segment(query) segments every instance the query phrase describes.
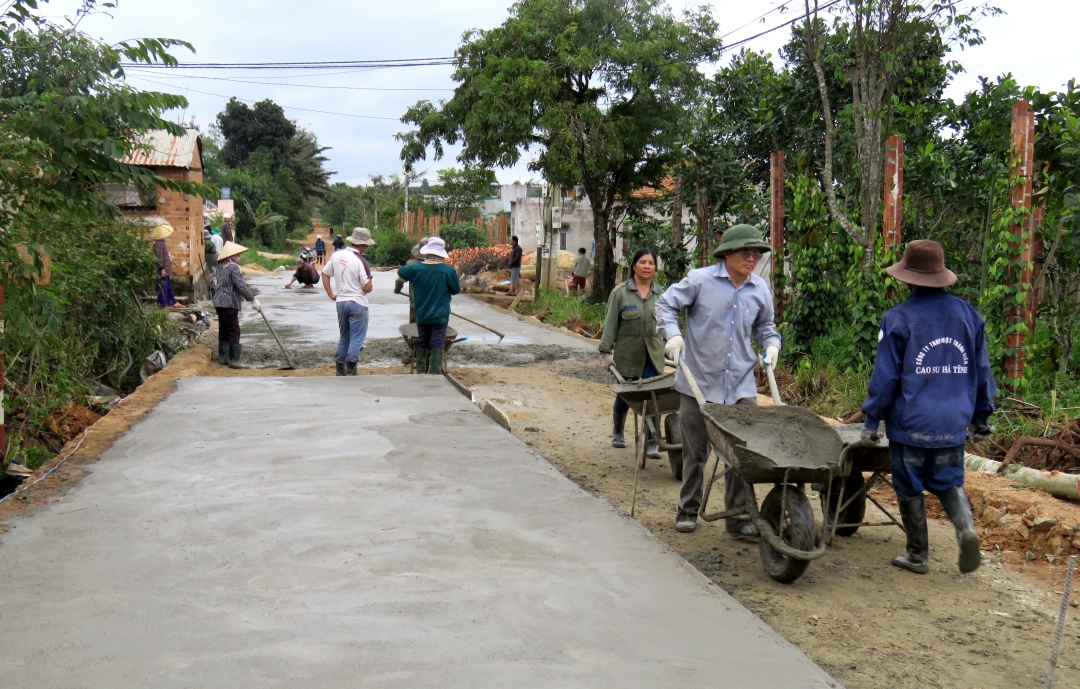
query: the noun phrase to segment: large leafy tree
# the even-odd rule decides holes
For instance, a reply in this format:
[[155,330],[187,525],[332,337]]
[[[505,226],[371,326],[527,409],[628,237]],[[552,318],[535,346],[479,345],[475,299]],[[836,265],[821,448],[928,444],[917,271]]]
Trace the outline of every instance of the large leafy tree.
[[[326,147],[320,147],[314,134],[298,127],[286,117],[281,106],[269,100],[262,100],[251,107],[233,97],[219,115],[214,130],[222,139],[220,150],[212,149],[208,158],[208,170],[213,170],[219,185],[230,187],[240,202],[237,212],[236,227],[241,234],[253,236],[265,245],[275,248],[283,248],[286,230],[304,222],[311,204],[324,196],[328,188],[329,172],[324,169]],[[285,218],[285,223],[264,224],[258,221],[253,211],[263,205]]]
[[451,168],[438,171],[438,183],[429,192],[435,208],[444,214],[447,220],[455,219],[454,222],[475,217],[479,214],[478,204],[491,195],[492,188],[497,182],[495,173],[489,168],[467,166],[461,169]]
[[457,51],[454,78],[459,83],[452,98],[437,105],[420,100],[401,119],[417,128],[399,136],[403,141],[402,159],[409,163],[425,158],[428,146],[441,158],[445,144],[464,144],[458,160],[487,167],[506,167],[516,164],[527,151],[533,155],[529,165],[552,182],[568,187],[581,184],[593,207],[596,248],[592,298],[605,299],[615,283],[616,267],[609,230],[618,201],[640,187],[658,183],[673,160],[689,100],[704,80],[696,65],[713,57],[720,46],[715,23],[705,8],[687,11],[680,19],[658,0],[521,0],[511,7],[509,20],[495,29],[468,31]]

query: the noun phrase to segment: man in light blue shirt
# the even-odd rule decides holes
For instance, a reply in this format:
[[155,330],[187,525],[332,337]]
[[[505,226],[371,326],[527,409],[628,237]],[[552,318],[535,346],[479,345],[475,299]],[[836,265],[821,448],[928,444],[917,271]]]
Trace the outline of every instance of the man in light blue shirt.
[[[723,233],[720,243],[713,255],[724,260],[711,266],[690,271],[683,280],[667,289],[656,305],[657,329],[667,341],[665,352],[667,358],[675,360],[682,355],[708,403],[757,405],[757,391],[754,370],[758,360],[751,342],[751,336],[765,352],[765,365],[776,366],[781,340],[774,323],[773,297],[765,280],[752,272],[763,254],[771,249],[759,231],[751,225],[735,225]],[[676,374],[674,388],[681,394],[680,423],[683,451],[683,482],[676,525],[678,532],[693,532],[696,528],[709,445],[704,418],[681,369]],[[748,497],[745,482],[729,473],[725,481],[726,509],[742,505]],[[753,524],[746,520],[727,519],[727,532],[754,540],[758,534]],[[684,310],[686,314],[686,341],[679,330],[678,317]]]

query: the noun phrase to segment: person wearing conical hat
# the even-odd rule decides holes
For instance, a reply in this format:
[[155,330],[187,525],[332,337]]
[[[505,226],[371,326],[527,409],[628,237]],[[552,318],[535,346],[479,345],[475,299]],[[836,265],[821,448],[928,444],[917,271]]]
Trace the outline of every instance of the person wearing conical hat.
[[171,225],[161,217],[153,216],[143,221],[152,227],[147,237],[152,241],[153,250],[157,258],[159,279],[157,291],[157,302],[162,308],[177,307],[182,306],[176,300],[171,285],[172,270],[171,259],[165,239],[175,232]]
[[[773,297],[768,284],[753,271],[770,247],[756,227],[741,223],[725,230],[713,256],[720,261],[712,265],[692,270],[678,283],[669,287],[655,304],[657,329],[666,340],[665,357],[677,362],[682,357],[708,403],[757,405],[757,392],[754,371],[759,361],[752,344],[755,340],[765,353],[764,364],[772,368],[777,362],[781,341],[774,322]],[[702,497],[705,464],[709,453],[709,444],[703,415],[681,366],[675,375],[674,388],[680,395],[679,423],[683,449],[683,483],[675,526],[679,533],[695,531]],[[727,510],[739,507],[750,498],[746,483],[730,472],[725,479],[725,501]],[[738,538],[755,541],[759,535],[753,523],[743,518],[733,517],[726,520],[727,532]],[[685,343],[679,325],[680,312],[687,314]]]
[[978,438],[987,438],[995,432],[989,424],[996,388],[989,362],[984,320],[969,303],[947,293],[946,288],[956,282],[957,276],[945,267],[943,248],[932,240],[913,240],[907,245],[902,261],[886,269],[887,274],[911,288],[908,298],[885,314],[880,325],[875,363],[863,409],[866,418],[862,436],[863,443],[876,444],[879,439],[879,423],[884,420],[894,485],[907,538],[907,554],[893,559],[892,565],[919,574],[928,572],[928,533],[923,491],[935,494],[955,527],[959,546],[958,566],[962,574],[973,571],[981,565],[980,541],[964,489],[964,447],[969,432]]
[[236,257],[248,249],[232,241],[226,241],[218,255],[217,270],[217,288],[213,297],[213,303],[218,316],[219,331],[218,350],[217,356],[220,363],[226,363],[231,368],[246,368],[240,364],[241,354],[239,315],[243,300],[248,300],[256,311],[261,311],[261,305],[243,279]]

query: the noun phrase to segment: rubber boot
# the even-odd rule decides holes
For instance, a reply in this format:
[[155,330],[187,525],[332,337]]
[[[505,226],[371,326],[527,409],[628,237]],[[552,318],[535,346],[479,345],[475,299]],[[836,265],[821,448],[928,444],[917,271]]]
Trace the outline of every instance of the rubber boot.
[[617,412],[613,412],[612,446],[615,448],[626,448],[626,443],[624,435],[624,431],[627,413],[620,414]]
[[213,358],[214,361],[222,365],[227,365],[229,360],[229,343],[226,341],[220,341],[219,339],[216,358]]
[[346,376],[346,366],[344,363],[336,362],[335,363],[336,376]]
[[656,440],[652,438],[651,434],[646,430],[646,443],[645,454],[648,459],[661,459],[662,456],[658,447]]
[[958,565],[961,573],[969,573],[977,569],[981,564],[980,541],[974,523],[970,504],[962,487],[954,487],[938,495],[940,502],[956,529],[959,549]]
[[924,574],[928,572],[928,531],[923,494],[913,497],[899,499],[900,513],[907,536],[907,555],[895,558],[891,561],[891,565],[919,574]]
[[240,363],[241,362],[242,346],[239,344],[228,344],[228,367],[234,369],[247,369],[249,367]]
[[416,353],[416,374],[426,374],[428,370],[429,362],[430,349],[417,347],[415,351]]
[[443,349],[434,349],[430,351],[429,360],[429,365],[427,373],[434,375],[441,375],[443,371],[442,369],[445,352]]
[[357,362],[347,362],[345,365],[345,370],[344,375],[349,376],[357,376]]

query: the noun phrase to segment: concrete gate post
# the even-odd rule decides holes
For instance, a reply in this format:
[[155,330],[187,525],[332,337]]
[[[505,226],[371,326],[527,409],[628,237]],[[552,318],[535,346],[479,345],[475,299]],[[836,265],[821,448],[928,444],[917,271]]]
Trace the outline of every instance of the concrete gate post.
[[[1028,211],[1028,216],[1024,222],[1012,225],[1009,245],[1010,282],[1018,288],[1021,298],[1018,303],[1010,303],[1006,315],[1006,354],[1003,362],[1004,382],[1009,389],[1016,391],[1024,375],[1027,339],[1027,325],[1034,322],[1033,307],[1031,296],[1032,289],[1034,248],[1033,241],[1033,218],[1031,214],[1034,137],[1034,113],[1029,111],[1027,101],[1019,99],[1012,109],[1010,164],[1011,205],[1017,211]],[[1018,324],[1025,326],[1017,329]]]
[[782,150],[770,152],[770,236],[772,271],[772,281],[775,319],[777,323],[783,322],[784,276],[785,209],[784,204],[785,180],[785,152]]

